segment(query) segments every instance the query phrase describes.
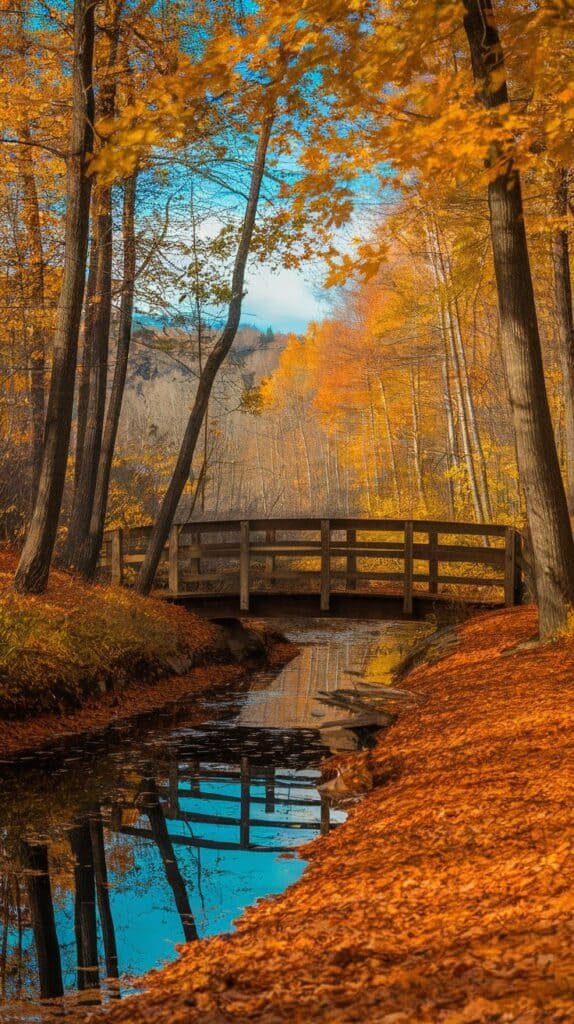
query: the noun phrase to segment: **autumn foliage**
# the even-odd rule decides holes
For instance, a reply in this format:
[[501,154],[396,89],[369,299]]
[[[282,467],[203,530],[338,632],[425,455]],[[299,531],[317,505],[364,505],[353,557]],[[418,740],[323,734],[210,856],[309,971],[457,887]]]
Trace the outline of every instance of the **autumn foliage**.
[[516,644],[529,639],[536,627],[532,608],[481,616],[460,629],[460,647],[436,665],[417,669],[405,681],[417,701],[380,740],[375,751],[345,757],[338,768],[371,779],[372,791],[354,808],[344,826],[302,850],[311,861],[302,879],[282,896],[259,903],[239,920],[236,933],[185,947],[179,961],[146,980],[147,994],[125,1001],[110,1014],[112,1024],[253,1022],[372,1021],[381,1024],[503,1024],[564,1024],[571,1020],[572,922],[572,856],[568,792],[571,782],[574,645],[569,641],[508,656]]

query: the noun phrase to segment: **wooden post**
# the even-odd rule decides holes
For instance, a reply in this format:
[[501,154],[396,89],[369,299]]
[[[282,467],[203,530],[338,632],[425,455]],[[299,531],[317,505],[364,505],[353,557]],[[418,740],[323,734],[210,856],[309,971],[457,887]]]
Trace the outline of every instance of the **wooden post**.
[[196,796],[200,793],[200,764],[198,760],[192,760],[189,762],[188,775],[190,782],[190,792]]
[[328,834],[330,830],[330,807],[328,799],[321,795],[320,808],[320,834],[324,836]]
[[118,585],[122,585],[123,573],[123,532],[120,527],[112,531],[111,540],[111,582]]
[[[200,559],[199,557],[190,559],[190,569],[192,575],[199,575],[201,570]],[[190,536],[190,543],[194,546],[200,547],[200,533],[195,531]]]
[[240,611],[249,611],[249,575],[250,559],[249,546],[250,534],[249,521],[241,521],[240,528],[240,546],[239,569]]
[[[347,565],[347,573],[350,574],[357,572],[357,558],[356,554],[347,554],[346,567]],[[351,591],[357,589],[357,578],[348,574],[346,582],[346,589]],[[346,533],[347,544],[350,546],[356,544],[356,530],[350,528]]]
[[513,527],[509,527],[506,531],[504,584],[505,606],[510,607],[516,603],[516,533]]
[[321,521],[321,581],[320,604],[321,611],[328,611],[330,606],[330,522],[327,518]]
[[122,826],[122,806],[118,803],[112,803],[110,811],[110,829],[115,832],[119,832]]
[[175,595],[179,593],[179,525],[172,525],[169,535],[168,558],[168,589],[170,593]]
[[434,594],[438,594],[438,560],[437,556],[438,534],[437,529],[429,530],[429,593]]
[[[272,574],[275,568],[275,555],[272,553],[265,556],[265,573],[268,574]],[[265,539],[266,543],[275,543],[276,539],[276,531],[272,529],[265,532]],[[271,575],[270,582],[275,582]]]
[[240,759],[240,785],[241,789],[240,816],[240,844],[242,848],[248,849],[250,841],[250,767],[249,758],[245,756]]
[[265,771],[265,809],[266,813],[271,814],[275,811],[275,766],[270,766]]
[[515,549],[515,562],[514,585],[514,601],[515,605],[521,605],[524,599],[523,584],[523,539],[521,531],[514,529]]
[[179,769],[177,761],[170,762],[168,773],[169,791],[169,795],[167,807],[168,808],[167,815],[170,819],[179,819],[179,796],[178,792],[179,782]]
[[404,529],[404,593],[403,610],[405,615],[412,615],[413,609],[413,521],[406,521]]

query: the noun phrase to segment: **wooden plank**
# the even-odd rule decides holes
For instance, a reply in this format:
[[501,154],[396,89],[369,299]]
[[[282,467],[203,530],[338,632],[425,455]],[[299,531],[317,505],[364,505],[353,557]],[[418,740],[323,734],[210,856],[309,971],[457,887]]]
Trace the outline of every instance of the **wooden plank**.
[[258,531],[265,531],[268,529],[273,529],[277,531],[292,532],[308,531],[320,533],[320,528],[321,520],[318,518],[300,517],[302,518],[293,517],[295,518],[285,518],[255,519],[251,520],[252,529]]
[[180,582],[184,584],[190,582],[216,582],[226,578],[231,579],[237,579],[239,576],[239,569],[225,570],[207,573],[203,572],[199,574],[185,571],[186,567],[185,562],[180,563]]
[[[459,562],[503,566],[505,557],[504,548],[487,548],[470,545],[442,545],[436,544],[432,553],[430,544],[422,543],[413,543],[413,560],[429,561],[433,554],[437,561]],[[351,548],[346,545],[332,544],[332,557],[344,556],[350,553],[356,553],[357,559],[403,559],[404,549],[401,544],[391,544],[386,548],[376,544],[366,546],[359,542]]]
[[434,594],[438,593],[438,561],[437,552],[438,532],[434,529],[429,530],[429,593]]
[[346,531],[346,540],[350,550],[347,548],[346,559],[347,572],[348,576],[346,586],[348,590],[354,590],[357,586],[357,579],[354,574],[357,568],[357,558],[355,553],[356,543],[356,530],[350,529]]
[[321,546],[319,541],[318,544],[308,543],[290,544],[277,544],[271,545],[252,543],[251,548],[252,554],[269,555],[298,558],[307,557],[320,557],[321,553]]
[[404,526],[404,520],[388,520],[368,518],[337,518],[331,520],[331,525],[333,530],[344,530],[353,529],[364,532],[394,532],[402,534]]
[[178,593],[180,588],[179,573],[179,526],[173,524],[170,530],[169,537],[168,572],[168,590],[173,594]]
[[331,528],[329,519],[323,519],[321,522],[321,578],[320,605],[321,611],[328,611],[330,602],[330,542]]
[[111,542],[111,583],[121,586],[123,577],[123,536],[122,529],[119,528],[112,531]]
[[[212,840],[195,837],[189,834],[176,834],[168,836],[172,845],[178,845],[201,849],[209,849],[222,851],[227,850],[231,851],[244,849],[240,843],[226,842],[219,840]],[[123,835],[143,839],[154,839],[151,829],[134,826],[123,826],[117,831]],[[292,852],[293,846],[265,846],[257,844],[250,844],[248,848],[253,852],[272,853]]]
[[[452,534],[456,535],[505,537],[506,527],[498,524],[486,524],[453,522],[434,520],[413,520],[413,533],[427,533],[432,529],[436,529],[439,534]],[[362,519],[350,518],[342,519],[338,518],[331,520],[333,530],[353,528],[362,532],[402,532],[405,524],[403,520]]]
[[412,615],[413,607],[413,521],[406,521],[404,528],[404,585],[403,608],[405,615]]
[[240,546],[239,582],[240,592],[240,611],[249,611],[249,578],[250,556],[249,546],[250,536],[250,525],[249,521],[243,520],[241,523]]
[[494,587],[504,587],[504,577],[499,577],[494,578],[484,577],[452,576],[448,576],[439,574],[438,579],[438,583],[445,583],[461,585],[473,587],[477,586]]

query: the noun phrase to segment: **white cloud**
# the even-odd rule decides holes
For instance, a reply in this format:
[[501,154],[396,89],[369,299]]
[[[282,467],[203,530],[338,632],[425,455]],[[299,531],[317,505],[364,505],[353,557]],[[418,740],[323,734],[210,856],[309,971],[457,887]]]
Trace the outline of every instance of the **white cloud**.
[[248,273],[247,292],[243,305],[242,323],[250,323],[264,330],[269,326],[278,331],[304,331],[309,322],[323,319],[327,313],[326,300],[317,296],[317,289],[309,280],[309,274],[305,275],[305,271],[283,270],[272,272],[262,267]]

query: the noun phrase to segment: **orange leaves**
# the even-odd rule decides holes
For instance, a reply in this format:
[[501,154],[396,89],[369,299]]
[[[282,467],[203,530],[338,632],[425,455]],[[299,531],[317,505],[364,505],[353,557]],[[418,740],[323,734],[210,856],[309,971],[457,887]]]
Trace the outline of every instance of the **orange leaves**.
[[[180,960],[148,979],[148,993],[112,1008],[111,1024],[238,1021],[283,1024],[374,1022],[378,1024],[565,1024],[572,1019],[572,855],[571,811],[569,800],[571,727],[574,708],[574,643],[568,642],[503,659],[497,652],[531,636],[537,626],[533,608],[476,617],[460,629],[460,653],[410,674],[409,685],[424,700],[415,708],[405,711],[373,751],[337,759],[340,771],[375,777],[375,787],[335,832],[306,846],[310,863],[301,880],[281,896],[252,907],[237,923],[236,933],[185,947]],[[394,759],[394,772],[384,771],[391,751]]]

